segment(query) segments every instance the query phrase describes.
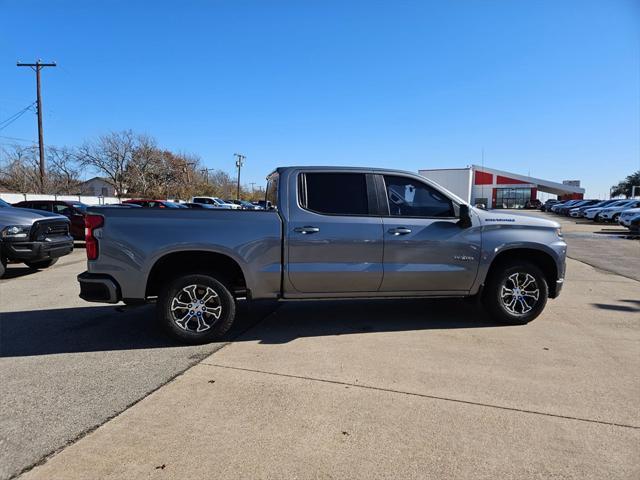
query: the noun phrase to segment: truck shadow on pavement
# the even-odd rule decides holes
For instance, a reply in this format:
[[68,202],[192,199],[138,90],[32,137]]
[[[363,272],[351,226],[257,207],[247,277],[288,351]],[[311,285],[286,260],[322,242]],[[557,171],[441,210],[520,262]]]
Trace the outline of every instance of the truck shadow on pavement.
[[37,273],[38,271],[37,269],[33,269],[29,267],[25,266],[16,266],[8,265],[5,273],[0,280],[7,280],[24,276]]
[[[235,325],[222,341],[251,341],[258,340],[262,343],[281,344],[303,337],[331,336],[357,333],[491,327],[499,326],[490,320],[472,303],[456,300],[346,300],[342,301],[314,301],[279,304],[275,302],[254,302],[249,306],[241,304]],[[0,357],[34,356],[51,354],[180,347],[185,346],[168,337],[156,326],[154,306],[149,305],[121,311],[113,306],[97,306],[0,313]]]
[[278,344],[287,343],[299,338],[383,332],[478,328],[505,326],[489,318],[474,302],[457,299],[415,299],[373,300],[364,300],[322,301],[294,302],[285,304],[264,322],[235,339],[234,341],[258,341],[264,344]]

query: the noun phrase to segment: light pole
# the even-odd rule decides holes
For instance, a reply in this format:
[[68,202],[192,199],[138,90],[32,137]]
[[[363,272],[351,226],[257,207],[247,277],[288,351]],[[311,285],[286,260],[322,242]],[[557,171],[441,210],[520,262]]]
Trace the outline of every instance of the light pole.
[[236,158],[236,166],[238,170],[237,177],[237,196],[236,200],[240,200],[240,179],[241,169],[243,165],[246,158],[246,156],[241,154],[235,153],[234,155]]

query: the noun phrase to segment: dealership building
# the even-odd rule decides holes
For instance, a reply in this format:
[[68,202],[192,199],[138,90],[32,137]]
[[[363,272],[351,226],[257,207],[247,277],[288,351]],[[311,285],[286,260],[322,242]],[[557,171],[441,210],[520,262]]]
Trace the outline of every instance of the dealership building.
[[523,208],[527,202],[537,200],[539,192],[543,192],[554,195],[563,200],[583,198],[585,190],[579,186],[579,181],[567,181],[560,183],[475,165],[464,168],[444,169],[431,169],[419,170],[419,174],[435,182],[454,193],[471,204],[483,204],[488,208]]

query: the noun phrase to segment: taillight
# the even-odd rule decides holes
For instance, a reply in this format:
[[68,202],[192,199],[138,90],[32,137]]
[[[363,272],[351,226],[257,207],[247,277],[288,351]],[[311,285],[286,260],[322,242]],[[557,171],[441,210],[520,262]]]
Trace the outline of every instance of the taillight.
[[90,260],[95,260],[98,256],[99,250],[98,241],[94,234],[94,230],[103,226],[104,224],[104,217],[100,215],[87,214],[85,218],[85,237],[87,258]]

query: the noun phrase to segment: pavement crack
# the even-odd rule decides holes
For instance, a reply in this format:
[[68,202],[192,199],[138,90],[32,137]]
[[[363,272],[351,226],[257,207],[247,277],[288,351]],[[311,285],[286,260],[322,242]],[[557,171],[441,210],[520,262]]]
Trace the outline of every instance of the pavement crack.
[[310,381],[345,386],[390,393],[436,400],[508,411],[535,415],[596,424],[640,430],[640,426],[599,420],[573,416],[519,408],[485,403],[448,397],[412,392],[355,383],[298,375],[275,372],[234,366],[202,362],[199,364],[214,367],[262,374]]

